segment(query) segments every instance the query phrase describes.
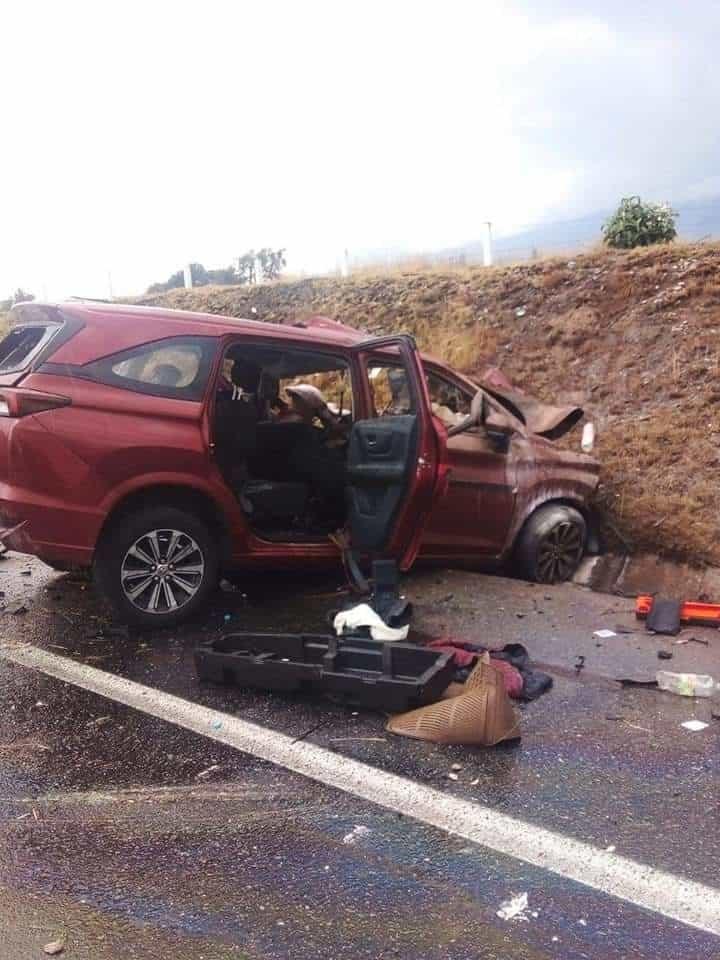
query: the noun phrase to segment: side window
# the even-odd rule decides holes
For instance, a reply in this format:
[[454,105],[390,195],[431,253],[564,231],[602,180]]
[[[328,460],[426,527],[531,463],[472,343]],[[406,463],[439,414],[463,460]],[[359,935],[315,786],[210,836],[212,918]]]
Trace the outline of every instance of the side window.
[[83,376],[111,385],[156,396],[181,399],[200,400],[204,392],[217,343],[213,337],[186,337],[161,340],[95,362],[83,368]]
[[372,360],[368,363],[367,372],[374,412],[375,417],[410,414],[414,412],[414,403],[408,381],[407,372],[403,366],[397,364],[377,363]]
[[32,359],[39,353],[40,349],[57,330],[58,326],[21,326],[11,330],[0,344],[0,373],[19,371],[29,365]]
[[472,396],[450,381],[434,372],[426,371],[426,377],[433,413],[447,426],[453,426],[461,422],[469,415],[471,406]]

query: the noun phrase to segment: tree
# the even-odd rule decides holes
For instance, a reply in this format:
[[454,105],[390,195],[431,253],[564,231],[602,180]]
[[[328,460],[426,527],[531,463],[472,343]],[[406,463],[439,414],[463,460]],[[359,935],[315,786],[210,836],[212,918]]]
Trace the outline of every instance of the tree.
[[18,288],[15,293],[13,297],[13,305],[23,302],[29,302],[34,300],[36,298],[32,294],[25,292],[22,288]]
[[257,259],[259,263],[263,279],[268,280],[275,280],[280,276],[282,269],[286,266],[285,249],[272,250],[271,248],[263,248],[257,252]]
[[621,249],[630,249],[635,247],[674,240],[677,235],[675,224],[676,214],[667,203],[643,202],[639,196],[632,196],[622,199],[617,209],[610,219],[603,226],[603,239],[608,246]]
[[256,255],[254,250],[250,250],[238,259],[237,274],[239,283],[244,284],[254,284],[257,280]]

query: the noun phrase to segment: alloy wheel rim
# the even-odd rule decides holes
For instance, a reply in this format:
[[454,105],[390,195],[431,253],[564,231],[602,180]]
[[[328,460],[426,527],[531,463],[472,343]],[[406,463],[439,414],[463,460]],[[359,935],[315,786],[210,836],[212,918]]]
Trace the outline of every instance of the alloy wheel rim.
[[205,569],[205,559],[201,549],[195,540],[185,532],[173,529],[157,529],[141,535],[126,552],[121,568],[121,584],[124,595],[133,606],[145,613],[156,615],[171,613],[186,605],[197,593],[203,581]]
[[567,580],[577,567],[583,552],[583,533],[578,525],[570,521],[565,521],[556,525],[542,540],[539,547],[537,565],[540,581],[550,583]]

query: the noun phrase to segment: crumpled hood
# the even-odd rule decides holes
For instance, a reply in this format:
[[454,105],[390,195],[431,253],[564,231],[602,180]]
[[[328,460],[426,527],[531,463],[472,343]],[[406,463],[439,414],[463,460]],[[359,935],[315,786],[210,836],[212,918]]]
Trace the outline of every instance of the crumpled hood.
[[525,425],[528,432],[552,440],[557,440],[571,430],[584,417],[584,409],[574,405],[553,405],[545,403],[524,393],[515,390],[502,372],[495,367],[487,371],[480,383],[481,388],[504,405],[509,407],[512,413]]

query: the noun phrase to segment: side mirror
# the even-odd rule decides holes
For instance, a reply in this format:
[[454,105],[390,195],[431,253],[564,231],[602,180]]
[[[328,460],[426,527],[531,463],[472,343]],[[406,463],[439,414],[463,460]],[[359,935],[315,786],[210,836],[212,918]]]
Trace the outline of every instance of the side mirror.
[[461,422],[449,428],[447,432],[447,437],[452,437],[462,433],[474,427],[484,424],[486,413],[486,400],[484,392],[479,389],[473,398],[469,415]]

